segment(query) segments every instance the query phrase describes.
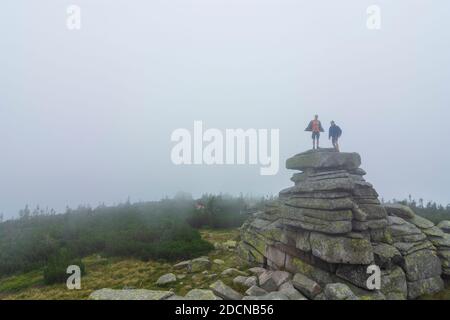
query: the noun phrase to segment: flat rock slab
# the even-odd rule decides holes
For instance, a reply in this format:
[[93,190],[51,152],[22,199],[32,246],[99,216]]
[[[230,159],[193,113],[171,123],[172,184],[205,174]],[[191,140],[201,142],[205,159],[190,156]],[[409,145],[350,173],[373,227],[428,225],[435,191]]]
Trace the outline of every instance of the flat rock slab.
[[137,289],[125,290],[117,289],[119,290],[105,288],[104,289],[96,290],[90,294],[89,299],[96,300],[164,300],[174,295],[174,293],[170,291],[161,291],[155,290]]
[[338,169],[353,170],[358,168],[361,164],[361,158],[359,154],[355,153],[348,153],[323,150],[316,151],[308,151],[296,155],[286,160],[286,168],[289,169],[304,171],[308,169],[313,169],[317,170],[326,169]]

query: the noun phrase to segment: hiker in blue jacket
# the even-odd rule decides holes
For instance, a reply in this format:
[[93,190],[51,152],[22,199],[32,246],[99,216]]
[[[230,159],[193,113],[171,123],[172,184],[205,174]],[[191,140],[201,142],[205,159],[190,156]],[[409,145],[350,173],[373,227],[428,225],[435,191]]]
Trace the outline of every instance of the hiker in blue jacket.
[[342,132],[341,128],[337,125],[336,125],[334,121],[331,121],[331,125],[329,129],[329,139],[333,140],[332,141],[333,146],[338,152],[340,151],[339,149],[338,140],[342,134]]

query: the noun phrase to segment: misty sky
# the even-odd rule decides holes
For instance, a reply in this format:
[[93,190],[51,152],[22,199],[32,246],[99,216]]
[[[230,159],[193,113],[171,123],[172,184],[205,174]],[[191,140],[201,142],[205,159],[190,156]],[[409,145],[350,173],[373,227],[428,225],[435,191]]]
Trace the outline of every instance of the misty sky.
[[[204,192],[260,195],[273,194],[290,185],[291,172],[283,168],[286,157],[310,148],[310,135],[303,130],[316,112],[327,129],[330,120],[335,120],[344,131],[341,143],[342,150],[359,152],[369,180],[384,199],[403,198],[409,194],[445,204],[450,203],[450,124],[450,3],[446,1],[385,1],[191,0],[79,1],[16,0],[2,2],[0,14],[0,211],[10,218],[27,204],[64,210],[65,206],[112,204],[124,201],[155,200],[183,189],[198,197]],[[171,161],[171,134],[177,127],[192,130],[194,120],[202,120],[205,128],[280,128],[280,172],[274,176],[260,176],[258,166],[175,166]],[[66,7],[74,3],[81,7],[81,31],[69,31],[66,26]],[[381,30],[368,30],[366,8],[374,3],[381,7]],[[322,136],[322,146],[330,145],[326,137]]]

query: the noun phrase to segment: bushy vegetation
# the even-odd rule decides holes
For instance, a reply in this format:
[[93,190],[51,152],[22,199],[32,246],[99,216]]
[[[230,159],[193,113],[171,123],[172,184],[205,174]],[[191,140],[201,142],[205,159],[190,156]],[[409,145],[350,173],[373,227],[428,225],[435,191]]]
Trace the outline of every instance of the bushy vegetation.
[[423,199],[416,200],[409,196],[409,198],[400,201],[395,199],[389,202],[400,203],[409,206],[417,214],[435,223],[436,224],[444,220],[450,220],[450,203],[445,206],[432,201],[429,201],[425,203]]
[[81,272],[81,276],[85,274],[85,267],[83,261],[78,257],[74,257],[67,249],[63,248],[53,256],[49,258],[48,262],[44,269],[43,276],[44,283],[47,284],[61,283],[65,282],[68,276],[67,271],[68,266],[75,265],[79,267]]
[[144,260],[168,260],[187,259],[206,254],[212,249],[212,244],[202,239],[196,228],[204,227],[217,228],[227,228],[240,226],[247,217],[248,205],[242,197],[236,198],[225,196],[204,195],[199,201],[188,197],[178,197],[174,199],[164,199],[160,201],[131,204],[127,202],[116,206],[100,206],[94,209],[82,206],[74,210],[68,208],[64,214],[57,214],[53,211],[31,210],[27,208],[22,210],[19,219],[6,221],[0,224],[0,277],[14,273],[30,271],[39,268],[44,268],[46,283],[58,282],[67,277],[65,272],[68,265],[81,263],[80,258],[93,254],[100,254],[111,257],[132,257]]

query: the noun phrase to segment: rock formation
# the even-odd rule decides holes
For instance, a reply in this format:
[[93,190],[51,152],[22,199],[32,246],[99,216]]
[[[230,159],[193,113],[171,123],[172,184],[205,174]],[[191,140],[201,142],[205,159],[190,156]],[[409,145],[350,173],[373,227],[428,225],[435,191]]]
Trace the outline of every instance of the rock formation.
[[[450,275],[450,235],[445,233],[431,222],[418,216],[408,207],[400,205],[382,205],[378,199],[378,195],[372,185],[363,178],[366,173],[360,168],[361,159],[358,153],[340,153],[330,149],[319,149],[297,154],[286,161],[286,169],[299,170],[291,179],[295,185],[280,192],[278,200],[253,216],[241,227],[241,241],[238,246],[238,253],[246,262],[272,270],[282,270],[294,275],[291,284],[309,299],[412,299],[442,290],[443,286],[441,275]],[[368,287],[367,282],[372,273],[367,268],[373,264],[381,269],[381,286],[379,290]],[[253,287],[251,291],[260,295],[264,292]],[[267,286],[262,289],[268,291],[273,288]],[[261,287],[261,275],[258,283]]]

